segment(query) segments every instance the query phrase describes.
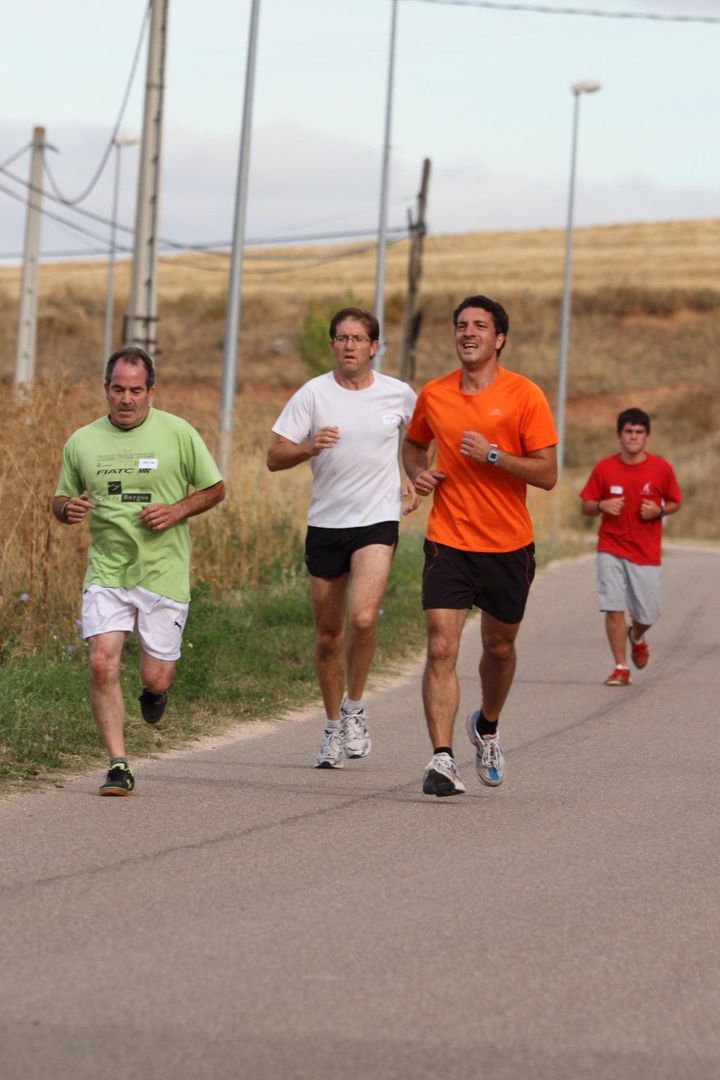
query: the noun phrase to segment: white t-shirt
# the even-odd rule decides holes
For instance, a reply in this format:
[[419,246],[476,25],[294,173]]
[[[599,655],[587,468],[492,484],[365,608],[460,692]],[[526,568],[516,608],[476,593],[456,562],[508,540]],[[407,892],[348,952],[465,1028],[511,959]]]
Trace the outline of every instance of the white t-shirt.
[[298,444],[322,427],[338,426],[340,435],[339,442],[310,459],[313,476],[311,499],[308,512],[308,525],[329,528],[358,527],[400,518],[402,497],[401,480],[398,460],[400,436],[412,414],[416,398],[414,390],[399,380],[374,371],[374,384],[362,390],[348,390],[338,384],[332,371],[307,381],[289,400],[273,427],[274,433]]

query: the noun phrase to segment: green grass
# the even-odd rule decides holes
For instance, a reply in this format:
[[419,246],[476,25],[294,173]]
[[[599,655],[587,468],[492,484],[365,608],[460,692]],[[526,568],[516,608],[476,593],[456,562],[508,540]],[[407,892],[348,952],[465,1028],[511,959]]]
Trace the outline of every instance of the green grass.
[[[306,580],[300,572],[283,583],[229,595],[221,604],[201,582],[196,584],[171,703],[159,729],[148,727],[139,717],[138,646],[134,638],[128,638],[121,678],[128,715],[126,737],[128,754],[134,758],[182,746],[202,735],[221,732],[238,722],[273,717],[319,698],[313,665],[314,634]],[[0,793],[22,790],[50,781],[61,783],[64,775],[100,765],[105,759],[90,713],[84,645],[65,653],[53,638],[44,649],[25,657],[15,656],[0,667]],[[419,599],[423,536],[411,532],[402,534],[378,625],[378,644],[373,674],[387,674],[423,649],[425,630]],[[538,566],[571,551],[566,547],[538,549]]]

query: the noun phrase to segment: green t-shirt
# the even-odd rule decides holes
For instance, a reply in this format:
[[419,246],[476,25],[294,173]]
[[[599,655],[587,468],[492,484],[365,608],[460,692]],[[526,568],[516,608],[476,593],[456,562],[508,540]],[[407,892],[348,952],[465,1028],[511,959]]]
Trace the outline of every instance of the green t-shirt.
[[189,489],[204,490],[223,479],[200,435],[183,419],[151,407],[145,422],[127,431],[114,426],[106,416],[74,432],[65,444],[56,496],[77,496],[86,491],[96,507],[88,516],[91,539],[84,585],[130,588],[139,586],[183,603],[189,600],[189,576],[190,544],[188,518],[161,532],[153,532],[138,522],[139,512],[149,503],[173,504],[187,496]]

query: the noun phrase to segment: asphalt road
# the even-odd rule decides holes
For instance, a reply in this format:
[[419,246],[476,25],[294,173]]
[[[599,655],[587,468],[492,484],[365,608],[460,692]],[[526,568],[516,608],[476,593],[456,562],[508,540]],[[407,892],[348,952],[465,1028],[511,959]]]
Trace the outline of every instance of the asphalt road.
[[[367,697],[374,751],[337,772],[310,768],[319,743],[320,712],[255,727],[234,742],[137,764],[137,792],[129,799],[98,799],[98,773],[61,788],[0,803],[0,1075],[3,1080],[90,1080],[205,1080],[420,1080],[441,1076],[511,1080],[707,1080],[720,1077],[720,924],[718,878],[720,550],[675,548],[665,554],[664,616],[650,635],[651,663],[626,689],[602,685],[612,666],[595,600],[593,558],[553,565],[537,580],[519,641],[519,669],[502,724],[508,776],[500,790],[483,789],[475,779],[472,750],[458,724],[455,748],[468,793],[448,800],[421,795],[421,776],[430,754],[420,703],[419,673]],[[461,664],[463,711],[476,706],[477,621],[467,626]]]

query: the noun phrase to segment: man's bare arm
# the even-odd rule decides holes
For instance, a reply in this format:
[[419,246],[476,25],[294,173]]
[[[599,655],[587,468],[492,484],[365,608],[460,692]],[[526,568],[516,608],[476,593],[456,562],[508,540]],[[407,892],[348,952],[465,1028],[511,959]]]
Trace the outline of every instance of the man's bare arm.
[[312,436],[299,443],[295,443],[281,435],[274,435],[267,453],[266,463],[268,468],[271,472],[284,470],[292,468],[308,460],[323,451],[332,447],[338,442],[340,436],[338,427],[322,427]]
[[170,527],[187,518],[204,513],[225,499],[225,485],[223,481],[219,481],[206,489],[196,490],[174,504],[157,503],[146,506],[138,516],[141,523],[152,531],[161,531]]
[[[498,447],[498,459],[491,467],[506,472],[527,484],[550,491],[556,485],[558,474],[556,449],[554,445],[520,456],[505,451]],[[468,431],[464,433],[460,446],[460,452],[465,456],[484,465],[487,461],[487,455],[492,446],[484,436],[477,432]]]

